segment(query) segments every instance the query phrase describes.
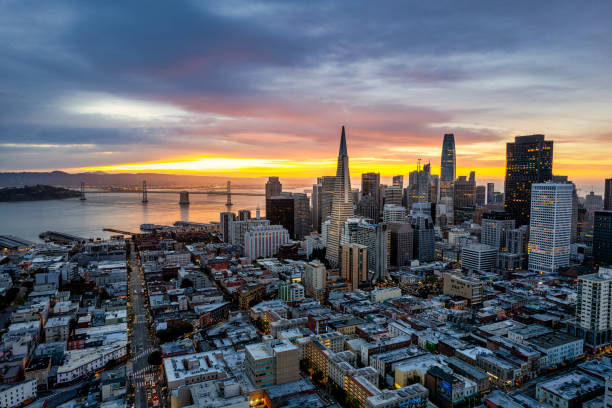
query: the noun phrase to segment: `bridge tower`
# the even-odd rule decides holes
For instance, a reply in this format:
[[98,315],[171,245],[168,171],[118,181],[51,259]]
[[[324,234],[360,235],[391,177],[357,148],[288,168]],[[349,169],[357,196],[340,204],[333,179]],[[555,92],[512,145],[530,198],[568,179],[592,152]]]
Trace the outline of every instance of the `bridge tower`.
[[146,180],[143,180],[142,185],[142,203],[148,203],[147,190]]
[[232,206],[231,195],[231,181],[227,181],[227,194],[226,207],[228,207],[228,208]]
[[82,182],[80,184],[80,199],[81,201],[85,201],[86,200],[85,193],[85,184],[86,183]]
[[189,197],[189,192],[187,191],[181,191],[180,194],[179,204],[182,205],[188,205],[190,204]]

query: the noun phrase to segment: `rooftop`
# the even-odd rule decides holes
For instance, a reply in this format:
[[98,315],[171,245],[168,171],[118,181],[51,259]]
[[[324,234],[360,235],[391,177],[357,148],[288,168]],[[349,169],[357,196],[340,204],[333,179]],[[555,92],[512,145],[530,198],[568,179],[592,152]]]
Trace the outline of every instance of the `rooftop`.
[[576,370],[574,370],[566,374],[537,384],[537,389],[543,388],[550,393],[557,395],[564,399],[569,400],[573,399],[579,396],[599,389],[603,390],[605,383],[599,379]]

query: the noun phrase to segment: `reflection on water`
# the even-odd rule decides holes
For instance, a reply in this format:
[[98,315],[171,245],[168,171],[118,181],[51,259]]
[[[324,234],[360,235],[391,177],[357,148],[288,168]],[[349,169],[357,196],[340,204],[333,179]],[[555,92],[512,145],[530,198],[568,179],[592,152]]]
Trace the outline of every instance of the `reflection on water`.
[[[0,203],[0,234],[8,234],[35,241],[40,241],[38,235],[44,231],[51,230],[64,232],[87,238],[108,237],[114,234],[105,232],[103,228],[110,227],[139,233],[139,225],[146,223],[170,225],[176,221],[210,222],[219,220],[219,213],[226,210],[224,195],[212,195],[190,194],[190,206],[179,205],[179,192],[175,194],[148,193],[148,204],[141,203],[139,194],[106,193],[102,194],[88,193],[85,201],[81,201],[77,198],[73,199],[25,202],[17,203]],[[231,210],[250,209],[254,217],[256,206],[260,207],[264,217],[265,196],[242,196],[233,194],[232,198],[233,204]]]

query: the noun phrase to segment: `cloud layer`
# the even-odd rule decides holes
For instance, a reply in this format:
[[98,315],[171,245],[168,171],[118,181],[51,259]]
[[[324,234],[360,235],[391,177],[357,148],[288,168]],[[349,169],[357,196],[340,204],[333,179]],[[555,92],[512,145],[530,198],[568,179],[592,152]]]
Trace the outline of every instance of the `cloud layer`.
[[232,158],[269,161],[287,160],[297,165],[282,169],[283,176],[312,176],[332,172],[340,124],[349,128],[349,152],[358,171],[369,169],[388,175],[412,170],[418,157],[438,165],[442,133],[455,132],[460,172],[475,168],[482,181],[500,180],[504,165],[505,142],[519,134],[544,133],[555,142],[555,171],[590,186],[612,175],[612,137],[610,131],[612,42],[611,3],[602,1],[584,7],[574,2],[398,1],[382,5],[367,1],[291,1],[156,2],[144,1],[87,3],[76,1],[42,2],[7,0],[0,7],[0,170],[70,169],[165,161],[192,161],[201,158]]

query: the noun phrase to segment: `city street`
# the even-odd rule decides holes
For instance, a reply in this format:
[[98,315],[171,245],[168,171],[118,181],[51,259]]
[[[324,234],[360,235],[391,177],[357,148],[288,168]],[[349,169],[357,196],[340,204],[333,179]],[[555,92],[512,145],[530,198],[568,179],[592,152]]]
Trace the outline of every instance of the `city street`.
[[149,365],[147,359],[149,355],[156,347],[149,333],[149,317],[143,286],[144,282],[137,253],[133,243],[130,243],[131,247],[129,262],[131,269],[129,288],[132,308],[134,317],[129,326],[131,347],[130,372],[131,380],[135,390],[135,407],[154,406],[154,398],[159,406],[165,405],[161,400],[161,395],[159,387],[159,373],[157,367]]

